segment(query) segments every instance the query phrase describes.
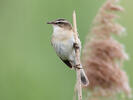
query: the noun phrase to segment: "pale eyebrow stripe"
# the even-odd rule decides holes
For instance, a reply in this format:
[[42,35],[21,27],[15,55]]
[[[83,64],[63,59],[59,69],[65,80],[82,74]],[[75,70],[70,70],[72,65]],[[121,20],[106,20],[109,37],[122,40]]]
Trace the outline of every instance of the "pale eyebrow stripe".
[[55,21],[58,22],[68,22],[66,21]]

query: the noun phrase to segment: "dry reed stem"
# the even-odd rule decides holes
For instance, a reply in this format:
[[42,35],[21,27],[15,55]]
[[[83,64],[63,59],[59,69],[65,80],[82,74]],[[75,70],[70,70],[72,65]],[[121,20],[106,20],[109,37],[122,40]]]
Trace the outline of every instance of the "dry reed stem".
[[[78,100],[82,100],[82,92],[81,81],[80,76],[81,78],[80,73],[80,69],[76,68],[77,78],[77,85],[76,86],[78,94]],[[74,33],[75,43],[79,44],[78,43],[78,36],[77,29],[76,18],[76,14],[74,10],[73,15],[73,27]],[[79,66],[77,67],[82,68],[80,60],[80,49],[75,49],[76,56],[76,60],[79,65]]]

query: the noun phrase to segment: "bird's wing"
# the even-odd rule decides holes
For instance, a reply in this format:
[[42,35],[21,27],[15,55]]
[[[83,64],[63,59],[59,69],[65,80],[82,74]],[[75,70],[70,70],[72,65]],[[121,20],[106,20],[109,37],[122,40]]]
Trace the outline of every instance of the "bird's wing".
[[63,60],[61,57],[60,59],[70,68],[72,68],[72,65],[70,61],[68,60]]

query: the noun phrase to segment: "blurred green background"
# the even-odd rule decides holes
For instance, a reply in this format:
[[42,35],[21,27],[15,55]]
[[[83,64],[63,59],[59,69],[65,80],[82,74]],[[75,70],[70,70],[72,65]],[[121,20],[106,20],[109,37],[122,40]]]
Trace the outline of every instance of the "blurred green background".
[[[105,0],[0,0],[0,100],[72,100],[73,95],[73,91],[76,78],[75,76],[75,72],[71,70],[63,64],[60,60],[56,55],[52,47],[50,42],[52,31],[52,27],[45,22],[58,18],[65,18],[72,22],[72,13],[75,8],[77,16],[78,31],[80,35],[80,38],[83,44],[85,41],[85,37],[90,29],[92,21],[98,10]],[[124,68],[129,76],[131,87],[133,87],[133,60],[132,62],[133,54],[133,13],[132,8],[133,10],[133,0],[121,0],[121,5],[125,8],[125,12],[121,14],[121,18],[119,20],[120,23],[127,28],[128,35],[118,40],[126,46],[126,50],[130,56],[130,60],[126,62]]]

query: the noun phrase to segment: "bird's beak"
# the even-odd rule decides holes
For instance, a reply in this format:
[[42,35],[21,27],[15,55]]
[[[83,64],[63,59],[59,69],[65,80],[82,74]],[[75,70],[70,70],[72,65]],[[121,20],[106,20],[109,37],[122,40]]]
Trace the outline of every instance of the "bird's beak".
[[51,22],[47,22],[47,24],[54,24],[54,22],[52,20]]

